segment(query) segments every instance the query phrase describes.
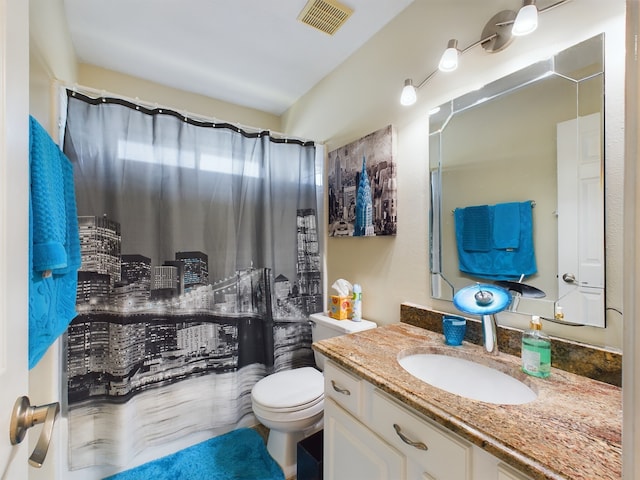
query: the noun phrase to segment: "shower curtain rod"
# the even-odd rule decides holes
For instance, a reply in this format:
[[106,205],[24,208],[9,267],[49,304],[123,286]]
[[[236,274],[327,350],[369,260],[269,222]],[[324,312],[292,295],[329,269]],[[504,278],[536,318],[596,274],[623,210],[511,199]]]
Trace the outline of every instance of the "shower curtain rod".
[[129,97],[104,90],[101,90],[77,84],[71,85],[56,79],[56,81],[59,85],[66,89],[86,96],[92,98],[112,98],[117,99],[151,110],[166,110],[170,112],[175,112],[186,119],[193,120],[197,122],[203,122],[222,125],[224,124],[236,127],[250,134],[260,134],[266,131],[273,138],[287,141],[289,140],[305,144],[309,143],[320,144],[322,143],[288,135],[268,129],[255,127],[242,124],[238,122],[228,121],[175,108],[160,104],[156,102],[151,102]]

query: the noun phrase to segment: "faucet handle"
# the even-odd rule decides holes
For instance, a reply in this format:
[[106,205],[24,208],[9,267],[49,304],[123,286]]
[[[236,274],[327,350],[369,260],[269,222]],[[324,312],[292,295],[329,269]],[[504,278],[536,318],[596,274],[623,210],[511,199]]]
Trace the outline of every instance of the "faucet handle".
[[474,297],[477,304],[481,306],[485,306],[491,304],[493,300],[493,295],[489,290],[483,290],[478,282],[478,292],[475,293]]

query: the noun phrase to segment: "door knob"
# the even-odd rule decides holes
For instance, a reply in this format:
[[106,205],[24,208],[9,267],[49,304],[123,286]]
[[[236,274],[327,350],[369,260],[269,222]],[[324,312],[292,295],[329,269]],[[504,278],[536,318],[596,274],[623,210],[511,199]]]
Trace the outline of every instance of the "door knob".
[[22,396],[17,399],[14,406],[10,422],[10,431],[9,433],[11,445],[15,445],[21,443],[25,436],[28,429],[37,424],[44,423],[43,428],[37,442],[36,446],[29,459],[29,463],[33,466],[39,468],[42,466],[48,450],[56,417],[60,410],[60,404],[57,402],[40,406],[31,406],[28,396]]
[[576,279],[574,274],[570,273],[564,273],[562,277],[563,281],[567,283],[575,283]]

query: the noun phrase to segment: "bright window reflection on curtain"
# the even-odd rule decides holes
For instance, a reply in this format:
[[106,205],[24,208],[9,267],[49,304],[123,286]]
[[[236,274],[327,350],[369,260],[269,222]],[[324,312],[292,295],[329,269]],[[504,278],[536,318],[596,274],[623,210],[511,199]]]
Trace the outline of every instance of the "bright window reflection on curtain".
[[66,365],[70,462],[71,470],[96,465],[114,465],[114,472],[135,462],[135,456],[158,444],[189,438],[190,433],[206,431],[210,437],[253,421],[250,392],[255,382],[270,372],[313,364],[308,314],[323,310],[320,247],[322,221],[318,223],[317,173],[322,171],[313,142],[274,139],[266,132],[248,133],[231,126],[192,121],[170,111],[148,110],[117,99],[93,99],[69,91],[64,149],[74,166],[83,262],[78,278],[77,315],[66,335]]

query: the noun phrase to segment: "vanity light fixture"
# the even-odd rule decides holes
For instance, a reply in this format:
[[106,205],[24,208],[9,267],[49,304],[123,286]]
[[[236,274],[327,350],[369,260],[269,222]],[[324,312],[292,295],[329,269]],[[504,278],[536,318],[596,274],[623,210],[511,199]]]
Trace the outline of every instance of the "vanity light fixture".
[[485,26],[480,40],[463,49],[458,49],[458,39],[450,39],[438,65],[437,69],[432,72],[421,82],[416,87],[410,77],[405,80],[400,100],[401,104],[405,106],[413,105],[417,99],[417,91],[431,79],[438,71],[449,72],[457,69],[459,56],[480,44],[486,52],[493,53],[498,52],[506,48],[512,41],[514,36],[526,35],[536,30],[538,23],[538,14],[544,12],[568,2],[572,0],[561,0],[545,8],[538,10],[535,4],[536,0],[523,0],[523,5],[517,13],[510,10],[504,10],[499,12],[490,19]]
[[417,99],[417,93],[415,88],[411,79],[406,79],[405,81],[400,100],[401,104],[406,106],[411,105],[415,103]]
[[438,68],[441,71],[446,72],[450,72],[456,70],[458,66],[458,48],[457,50],[458,40],[456,39],[451,39],[448,43],[447,47],[442,56],[439,63]]
[[534,0],[525,0],[523,5],[519,11],[513,24],[512,35],[517,36],[522,36],[527,35],[535,31],[538,25],[538,11]]

